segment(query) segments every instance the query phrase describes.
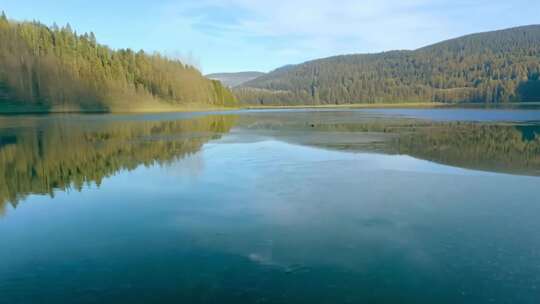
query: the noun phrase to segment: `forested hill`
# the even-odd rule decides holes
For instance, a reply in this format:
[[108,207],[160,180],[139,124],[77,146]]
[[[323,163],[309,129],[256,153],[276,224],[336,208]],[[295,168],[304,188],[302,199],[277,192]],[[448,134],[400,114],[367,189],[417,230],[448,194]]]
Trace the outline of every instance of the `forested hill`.
[[428,102],[481,102],[540,101],[540,24],[471,35],[447,41],[412,51],[394,51],[375,54],[351,55],[340,56],[312,61],[297,65],[283,67],[247,83],[235,92],[243,102],[258,104],[333,104],[425,101]]
[[223,87],[220,82],[207,79],[195,68],[157,54],[150,55],[142,51],[136,52],[128,49],[122,50],[113,50],[96,42],[94,33],[79,35],[73,31],[69,25],[61,28],[56,26],[48,27],[37,22],[17,22],[8,20],[3,12],[0,18],[0,112],[13,111],[116,110],[121,111],[144,109],[172,109],[182,106],[228,106],[236,103],[236,99],[228,89]]
[[237,73],[219,73],[209,74],[205,76],[209,78],[220,81],[225,85],[229,87],[234,87],[239,86],[247,82],[255,79],[265,74],[261,72],[239,72]]

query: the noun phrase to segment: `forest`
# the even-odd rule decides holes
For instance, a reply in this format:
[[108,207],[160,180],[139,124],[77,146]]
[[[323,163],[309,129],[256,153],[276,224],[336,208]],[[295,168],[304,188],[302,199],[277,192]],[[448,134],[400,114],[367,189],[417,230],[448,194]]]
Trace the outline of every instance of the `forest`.
[[235,93],[242,102],[259,105],[301,105],[406,102],[443,102],[447,103],[468,102],[494,103],[540,101],[540,25],[534,25],[471,35],[446,41],[412,51],[392,51],[374,54],[345,55],[311,61],[302,64],[285,66],[235,88]]
[[236,105],[236,100],[230,90],[217,81],[207,79],[195,68],[157,53],[153,54],[127,49],[114,50],[98,43],[93,33],[78,34],[68,25],[61,27],[54,25],[49,27],[38,22],[20,22],[9,20],[3,12],[0,17],[0,97],[0,112],[19,111],[106,111],[163,108],[163,109],[190,106],[223,107]]
[[181,108],[218,108],[245,105],[331,105],[363,103],[439,102],[444,103],[496,103],[540,101],[540,26],[536,25],[471,35],[446,41],[412,51],[405,50],[371,54],[345,55],[311,61],[302,64],[285,66],[267,74],[261,74],[231,90],[221,82],[204,77],[196,68],[160,54],[128,49],[114,50],[97,42],[94,33],[79,34],[68,25],[61,27],[55,25],[47,26],[37,22],[20,22],[9,20],[3,12],[0,21],[0,112],[125,111],[177,110]]

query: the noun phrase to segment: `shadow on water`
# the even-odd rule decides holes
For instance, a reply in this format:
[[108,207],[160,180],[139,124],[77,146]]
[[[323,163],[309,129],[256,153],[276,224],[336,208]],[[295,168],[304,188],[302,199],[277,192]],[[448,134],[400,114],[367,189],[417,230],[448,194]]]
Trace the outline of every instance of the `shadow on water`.
[[528,81],[522,82],[519,86],[517,90],[519,97],[519,99],[525,102],[536,102],[540,101],[540,74],[533,75]]
[[538,137],[540,136],[540,125],[536,124],[537,125],[531,125],[517,126],[516,128],[521,131],[523,140],[526,141],[533,141]]

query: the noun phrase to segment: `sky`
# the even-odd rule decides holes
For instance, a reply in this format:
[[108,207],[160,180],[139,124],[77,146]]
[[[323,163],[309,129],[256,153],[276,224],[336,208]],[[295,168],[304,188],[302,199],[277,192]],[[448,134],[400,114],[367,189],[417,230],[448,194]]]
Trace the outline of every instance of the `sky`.
[[99,42],[114,48],[129,48],[151,52],[158,51],[196,66],[204,73],[248,71],[269,71],[287,64],[294,64],[318,58],[351,53],[370,53],[398,49],[413,49],[444,40],[472,33],[540,23],[540,0],[268,0],[132,0],[128,1],[112,0],[0,0],[0,10],[4,10],[9,18],[17,20],[38,20],[49,25],[55,23],[62,25],[68,23],[78,32],[94,32]]

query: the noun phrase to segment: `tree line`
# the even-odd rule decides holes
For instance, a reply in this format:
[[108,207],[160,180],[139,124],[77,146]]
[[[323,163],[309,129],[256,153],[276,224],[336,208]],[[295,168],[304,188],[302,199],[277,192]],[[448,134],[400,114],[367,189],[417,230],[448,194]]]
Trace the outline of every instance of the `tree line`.
[[18,22],[9,20],[3,12],[0,17],[0,97],[0,104],[4,107],[47,109],[99,109],[108,110],[116,108],[127,109],[142,105],[153,106],[160,104],[173,106],[199,104],[217,106],[228,106],[236,104],[236,99],[229,90],[216,81],[207,79],[195,68],[157,53],[149,54],[143,51],[134,51],[130,49],[114,50],[98,43],[93,33],[78,34],[68,25],[61,27],[54,25],[49,27],[38,22]]
[[447,41],[412,51],[393,51],[375,54],[337,56],[284,67],[246,83],[235,91],[240,100],[247,103],[268,105],[277,104],[341,104],[364,103],[401,102],[482,102],[489,103],[535,101],[540,101],[540,26],[528,26],[505,30],[471,35]]

